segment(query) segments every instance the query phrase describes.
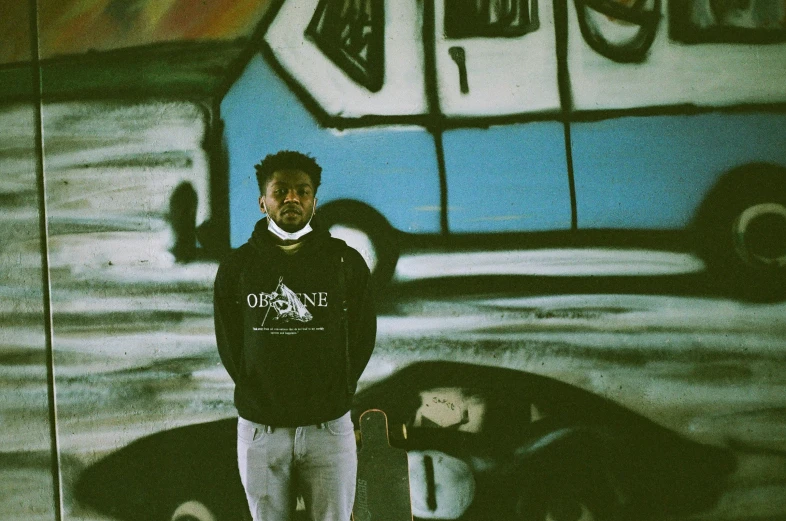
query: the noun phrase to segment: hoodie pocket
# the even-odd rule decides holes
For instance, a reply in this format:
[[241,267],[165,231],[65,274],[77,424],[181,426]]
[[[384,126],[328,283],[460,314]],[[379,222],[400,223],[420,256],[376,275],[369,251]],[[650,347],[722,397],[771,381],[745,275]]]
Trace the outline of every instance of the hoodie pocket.
[[350,412],[347,412],[341,417],[337,419],[326,422],[326,427],[331,434],[338,436],[342,436],[350,434],[353,434],[354,430],[353,424],[351,420]]

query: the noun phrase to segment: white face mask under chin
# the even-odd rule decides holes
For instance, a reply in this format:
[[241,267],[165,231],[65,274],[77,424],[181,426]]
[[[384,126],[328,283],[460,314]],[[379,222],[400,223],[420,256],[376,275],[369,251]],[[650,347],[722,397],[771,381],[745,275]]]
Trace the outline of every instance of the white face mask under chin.
[[268,222],[268,230],[281,240],[288,241],[294,241],[298,240],[313,230],[310,225],[311,219],[308,222],[303,228],[295,232],[287,232],[281,228],[268,216],[267,218]]

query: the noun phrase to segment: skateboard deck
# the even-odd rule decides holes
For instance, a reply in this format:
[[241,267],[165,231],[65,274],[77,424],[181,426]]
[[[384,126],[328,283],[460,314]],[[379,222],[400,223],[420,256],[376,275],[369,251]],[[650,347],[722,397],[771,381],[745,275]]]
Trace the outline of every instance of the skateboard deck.
[[412,512],[409,483],[409,470],[406,450],[391,447],[389,443],[387,416],[382,410],[372,409],[363,413],[360,417],[361,448],[358,453],[357,489],[353,513],[354,521],[412,521]]

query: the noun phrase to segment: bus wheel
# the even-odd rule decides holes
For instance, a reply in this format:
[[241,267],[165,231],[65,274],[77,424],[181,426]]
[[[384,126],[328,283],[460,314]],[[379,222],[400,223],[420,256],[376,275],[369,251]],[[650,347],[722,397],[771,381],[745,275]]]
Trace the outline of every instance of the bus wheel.
[[786,297],[786,172],[767,165],[762,165],[737,178],[736,182],[726,182],[711,194],[707,202],[707,209],[700,214],[700,231],[702,235],[705,260],[712,273],[726,281],[743,297],[759,300],[767,300]]
[[354,201],[334,201],[318,209],[319,223],[330,230],[331,235],[343,240],[350,246],[360,252],[370,269],[374,285],[379,294],[391,280],[395,269],[399,254],[399,246],[397,233],[382,215],[367,205]]

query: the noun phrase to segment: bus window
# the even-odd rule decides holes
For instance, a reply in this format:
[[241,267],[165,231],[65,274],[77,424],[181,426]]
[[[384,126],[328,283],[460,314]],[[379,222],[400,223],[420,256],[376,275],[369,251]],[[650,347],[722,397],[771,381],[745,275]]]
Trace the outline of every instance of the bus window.
[[306,35],[316,43],[317,47],[351,78],[371,91],[376,92],[382,88],[384,72],[384,33],[383,0],[321,0],[311,21],[306,30]]
[[689,0],[682,2],[672,2],[670,9],[670,36],[675,40],[687,43],[712,43],[716,42],[739,43],[772,43],[786,41],[786,1],[782,0]]
[[445,0],[445,37],[450,38],[489,37],[511,37],[520,36],[538,29],[537,0]]
[[644,61],[648,51],[654,40],[660,20],[661,0],[575,0],[580,30],[587,44],[598,53],[614,61],[625,63]]

